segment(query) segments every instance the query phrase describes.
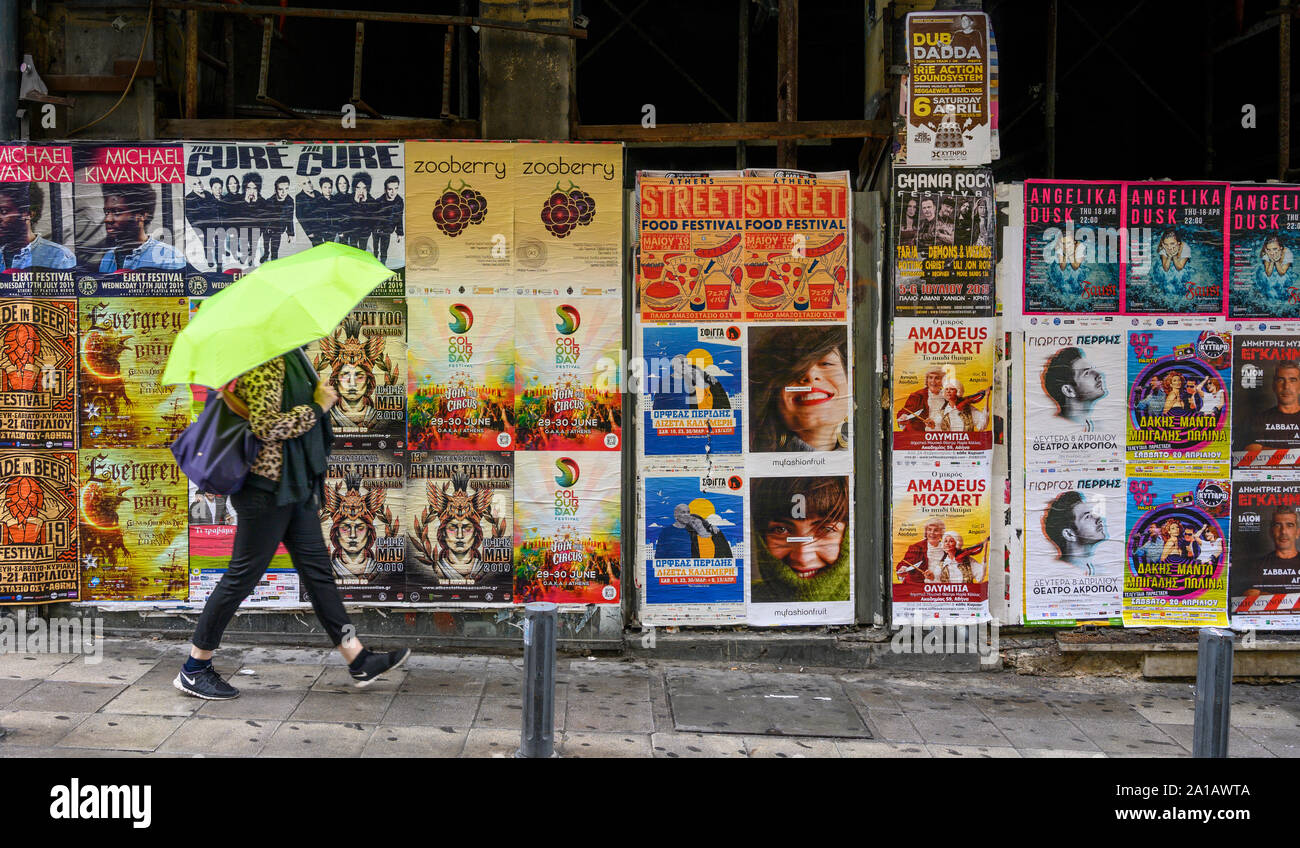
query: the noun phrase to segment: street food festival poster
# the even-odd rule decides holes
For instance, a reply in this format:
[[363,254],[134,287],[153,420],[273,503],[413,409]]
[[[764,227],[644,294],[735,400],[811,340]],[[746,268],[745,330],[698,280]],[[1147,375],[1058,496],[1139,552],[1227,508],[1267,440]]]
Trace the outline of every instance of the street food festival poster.
[[1275,334],[1267,335],[1246,335],[1239,333],[1233,336],[1232,404],[1232,463],[1237,468],[1294,469],[1300,465],[1300,336]]
[[775,171],[766,176],[746,176],[743,187],[744,234],[742,259],[744,271],[742,304],[746,321],[845,321],[848,313],[848,300],[849,188],[847,172],[819,174],[791,171]]
[[338,394],[338,401],[330,410],[334,447],[348,449],[401,449],[405,447],[407,424],[407,302],[402,298],[369,297],[362,300],[330,334],[307,345],[307,353],[320,378]]
[[77,600],[80,583],[78,574],[77,455],[71,451],[39,451],[0,450],[0,604]]
[[409,299],[408,387],[408,445],[418,450],[485,450],[510,448],[514,443],[515,387],[515,304],[511,298],[483,298],[418,297]]
[[1228,317],[1239,319],[1300,319],[1300,269],[1295,267],[1295,260],[1300,251],[1300,187],[1274,185],[1244,186],[1232,185],[1228,192],[1228,269],[1229,291]]
[[1024,291],[1023,314],[1064,313],[1103,315],[1120,313],[1124,268],[1123,200],[1124,184],[1119,182],[1047,180],[1025,180],[1023,192],[1023,275]]
[[1230,514],[1232,506],[1232,485],[1226,478],[1138,475],[1128,477],[1126,512],[1127,538],[1123,596],[1123,618],[1125,626],[1226,626]]
[[443,452],[412,451],[409,455],[408,477],[405,498],[406,572],[407,600],[413,603],[474,603],[500,605],[514,602],[514,455],[509,451]]
[[1064,469],[1036,470],[1027,471],[1025,503],[1024,618],[1029,625],[1075,626],[1081,622],[1121,625],[1122,618],[1121,591],[1124,576],[1126,481],[1124,466],[1117,464]]
[[1225,212],[1227,185],[1222,183],[1166,182],[1124,183],[1128,253],[1124,284],[1125,313],[1135,314],[1223,315],[1227,305],[1225,265],[1227,253]]
[[595,294],[618,294],[622,271],[623,201],[623,146],[618,143],[566,143],[540,142],[514,144],[514,271],[517,285],[538,284],[595,287]]
[[[403,526],[405,517],[406,456],[403,451],[376,450],[372,451],[335,451],[328,459],[324,496],[318,512],[334,577],[343,601],[390,602],[403,601],[405,592],[405,543]],[[309,601],[310,586],[302,580],[300,600]]]
[[1125,445],[1127,331],[1117,328],[1083,330],[1059,327],[1030,327],[1025,333],[1024,388],[1024,429],[1026,464],[1028,468],[1123,460]]
[[[646,322],[675,321],[739,321],[742,317],[742,281],[748,273],[762,279],[768,275],[768,260],[744,263],[745,214],[744,193],[748,181],[737,177],[706,174],[654,177],[638,174],[640,252],[637,278],[641,319]],[[776,293],[784,300],[785,290]]]
[[895,319],[894,370],[894,451],[934,451],[989,450],[992,446],[991,411],[994,356],[993,320],[948,318]]
[[1125,458],[1130,462],[1194,461],[1225,464],[1229,461],[1231,333],[1189,330],[1133,330],[1128,332],[1128,417]]
[[168,448],[191,421],[191,398],[186,385],[163,386],[159,382],[176,336],[188,324],[189,304],[185,298],[89,298],[78,299],[79,348],[78,395],[81,448],[131,447],[142,448]]
[[937,317],[963,316],[992,317],[994,310],[996,215],[993,199],[993,174],[987,169],[894,168],[894,312],[895,316]]
[[515,368],[515,425],[518,450],[617,451],[622,443],[621,401],[619,368],[621,345],[620,311],[602,300],[571,298],[515,298],[516,363]]
[[189,578],[187,502],[187,480],[169,451],[158,449],[85,449],[78,451],[80,492],[78,497],[82,601],[186,601],[188,594]]
[[[189,604],[203,605],[227,570],[234,551],[234,542],[239,516],[228,496],[200,491],[191,479],[188,484]],[[272,606],[298,606],[300,594],[298,577],[286,548],[282,543],[277,546],[267,570],[242,605],[263,607]]]
[[185,163],[182,143],[153,145],[75,144],[74,222],[78,296],[87,297],[183,296],[186,292],[185,274],[186,266],[184,213]]
[[907,47],[909,63],[906,126],[906,165],[976,165],[990,163],[991,120],[989,96],[989,38],[991,31],[986,14],[978,12],[912,12],[907,15]]
[[892,541],[892,597],[894,622],[937,619],[970,623],[989,619],[988,582],[992,512],[991,493],[991,461],[986,457],[930,459],[896,459],[893,466]]
[[744,501],[745,479],[743,464],[736,458],[729,462],[710,463],[699,459],[688,467],[656,467],[646,470],[643,480],[644,518],[641,530],[643,603],[641,610],[642,623],[654,626],[690,624],[732,624],[744,622],[748,560]]
[[539,600],[564,604],[618,604],[621,599],[621,511],[620,458],[617,453],[599,452],[518,451],[514,453],[516,481],[515,492],[515,603],[523,604]]
[[412,296],[448,293],[472,280],[476,292],[485,281],[502,286],[512,274],[517,173],[513,143],[469,142],[407,142],[405,146],[408,194],[407,225],[411,234],[407,246],[407,294]]
[[77,421],[76,392],[77,305],[75,300],[0,299],[0,446],[18,447],[73,448],[75,443]]
[[17,145],[0,145],[0,297],[69,297],[75,295],[74,273],[76,258],[73,248],[73,161],[71,145]]
[[640,396],[643,419],[643,451],[645,455],[701,455],[740,454],[744,443],[743,420],[744,410],[742,329],[737,325],[649,326],[642,328],[643,389]]
[[1234,628],[1283,629],[1300,629],[1300,552],[1296,549],[1300,536],[1300,481],[1238,482],[1233,486],[1232,531],[1233,556],[1229,579],[1229,592],[1231,621]]

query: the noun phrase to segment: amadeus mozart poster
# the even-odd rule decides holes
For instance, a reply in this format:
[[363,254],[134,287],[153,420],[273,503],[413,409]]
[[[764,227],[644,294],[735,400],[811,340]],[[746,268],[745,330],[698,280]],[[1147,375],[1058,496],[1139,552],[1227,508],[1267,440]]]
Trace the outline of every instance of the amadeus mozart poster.
[[991,410],[994,350],[993,319],[932,318],[928,319],[896,319],[895,324],[894,369],[894,450],[988,450],[992,447]]
[[75,402],[76,378],[77,310],[75,300],[0,299],[0,446],[21,447],[72,448],[75,444],[77,413]]
[[0,450],[0,604],[76,600],[80,583],[78,574],[77,461],[76,452]]

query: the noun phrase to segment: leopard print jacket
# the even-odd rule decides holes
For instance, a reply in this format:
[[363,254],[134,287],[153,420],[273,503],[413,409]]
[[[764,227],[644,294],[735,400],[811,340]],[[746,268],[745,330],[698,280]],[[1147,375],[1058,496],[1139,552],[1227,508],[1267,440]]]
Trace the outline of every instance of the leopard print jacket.
[[250,467],[250,472],[274,481],[280,481],[283,465],[283,442],[309,432],[318,421],[317,410],[313,404],[303,404],[286,411],[281,410],[285,370],[284,358],[278,357],[262,364],[239,377],[233,393],[247,404],[249,411],[250,430],[263,443],[257,457]]

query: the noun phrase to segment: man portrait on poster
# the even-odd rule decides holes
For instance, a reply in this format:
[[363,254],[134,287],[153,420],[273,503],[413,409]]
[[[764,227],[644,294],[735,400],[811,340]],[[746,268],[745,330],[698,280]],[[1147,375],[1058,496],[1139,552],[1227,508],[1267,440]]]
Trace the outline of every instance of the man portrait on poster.
[[176,248],[150,235],[148,229],[153,220],[158,203],[158,191],[153,185],[144,183],[102,184],[103,202],[103,220],[105,229],[106,249],[97,266],[99,273],[112,273],[123,270],[182,270],[185,266],[185,258]]
[[1297,542],[1300,538],[1300,517],[1295,506],[1282,505],[1275,508],[1269,526],[1269,533],[1275,549],[1260,556],[1240,562],[1233,560],[1231,571],[1232,596],[1250,598],[1265,593],[1283,593],[1300,592],[1300,552],[1297,548]]
[[1057,417],[1072,424],[1080,432],[1092,432],[1096,429],[1092,417],[1095,404],[1107,395],[1104,376],[1087,358],[1085,352],[1077,347],[1068,347],[1060,350],[1048,359],[1042,375],[1043,389],[1058,406]]
[[943,540],[946,529],[945,522],[939,518],[932,518],[923,525],[923,538],[909,545],[903,557],[896,566],[895,573],[902,582],[918,584],[936,581],[942,566],[945,555]]
[[707,517],[695,514],[687,503],[679,503],[674,507],[672,524],[661,530],[655,544],[654,559],[696,559],[729,558],[733,556],[730,544],[721,531],[710,522]]
[[279,176],[274,183],[274,193],[263,201],[263,227],[266,241],[259,262],[273,261],[279,257],[280,241],[286,232],[291,242],[296,233],[293,223],[294,217],[294,201],[288,194],[290,182],[288,176]]
[[396,175],[387,177],[384,184],[384,193],[375,201],[375,228],[372,234],[374,253],[381,263],[387,263],[390,240],[395,235],[400,238],[404,238],[404,199],[397,194],[401,183]]
[[1108,540],[1104,504],[1087,498],[1077,491],[1070,490],[1060,494],[1049,503],[1043,518],[1043,532],[1058,550],[1058,557],[1054,562],[1035,564],[1035,576],[1047,578],[1094,576],[1099,573],[1099,564],[1095,562],[1095,549],[1101,543]]
[[1250,433],[1247,451],[1257,451],[1271,449],[1285,450],[1291,448],[1300,448],[1300,363],[1293,359],[1280,361],[1275,367],[1272,386],[1276,401],[1274,406],[1252,417],[1249,422]]
[[36,233],[34,226],[40,219],[43,211],[44,197],[38,185],[22,183],[0,184],[0,268],[16,270],[34,268],[63,270],[74,268],[76,261],[73,252],[61,244],[45,239]]
[[212,492],[197,491],[189,509],[189,523],[204,525],[235,525],[236,515],[234,508],[228,502],[228,498],[223,495],[218,495]]
[[911,393],[897,416],[898,425],[904,430],[922,432],[927,429],[927,422],[938,419],[946,403],[943,390],[943,384],[945,373],[943,367],[934,367],[925,373],[925,386]]

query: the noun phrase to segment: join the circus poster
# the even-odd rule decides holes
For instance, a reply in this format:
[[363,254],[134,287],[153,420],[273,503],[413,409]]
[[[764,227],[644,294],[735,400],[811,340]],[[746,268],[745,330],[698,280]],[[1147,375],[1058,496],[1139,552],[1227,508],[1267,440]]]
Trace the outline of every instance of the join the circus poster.
[[744,442],[743,433],[742,330],[736,325],[673,327],[650,326],[642,328],[642,361],[645,367],[641,398],[645,455],[698,455],[741,454]]
[[0,446],[19,447],[74,448],[77,425],[76,391],[77,308],[74,300],[0,299]]
[[0,604],[77,600],[80,582],[78,574],[77,457],[75,452],[0,450]]
[[1223,463],[1229,462],[1231,334],[1211,331],[1164,330],[1128,332],[1128,415],[1126,456],[1129,462],[1145,463],[1178,460]]
[[75,294],[74,270],[77,263],[73,247],[73,161],[71,145],[19,145],[0,145],[0,297],[69,297]]

